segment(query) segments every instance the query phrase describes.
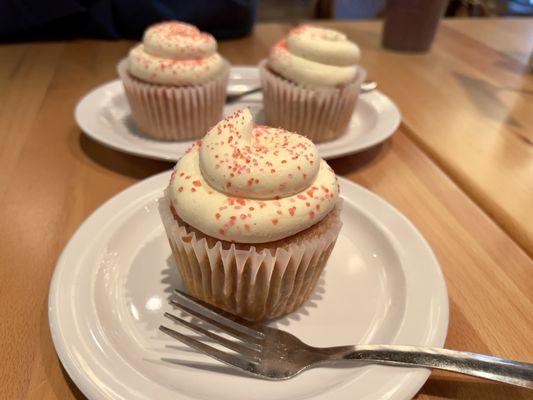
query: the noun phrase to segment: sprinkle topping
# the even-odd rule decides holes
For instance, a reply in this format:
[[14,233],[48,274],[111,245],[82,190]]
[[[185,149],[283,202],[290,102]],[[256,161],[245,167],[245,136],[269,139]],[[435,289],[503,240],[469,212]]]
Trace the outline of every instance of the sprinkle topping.
[[206,234],[224,240],[242,243],[262,243],[282,239],[304,230],[324,218],[335,205],[338,197],[338,187],[335,174],[325,161],[319,159],[314,145],[302,136],[279,129],[254,125],[249,111],[245,108],[228,117],[211,129],[201,142],[197,142],[178,162],[171,180],[169,194],[175,210],[183,220]]
[[346,35],[338,31],[316,27],[304,24],[291,30],[288,35],[273,46],[269,56],[269,66],[281,75],[290,80],[309,87],[328,87],[346,84],[354,80],[357,72],[357,66],[360,56],[359,46],[347,39]]
[[200,169],[204,177],[212,187],[231,196],[258,199],[278,199],[296,194],[308,189],[317,176],[320,166],[318,153],[313,143],[304,137],[284,130],[254,124],[250,112],[246,109],[236,112],[219,123],[205,135],[200,152]]
[[225,62],[216,51],[217,47],[215,39],[209,34],[201,32],[193,25],[174,21],[168,21],[153,25],[146,30],[143,37],[143,42],[129,51],[129,71],[138,78],[149,82],[162,84],[187,85],[206,82],[211,79],[224,68]]

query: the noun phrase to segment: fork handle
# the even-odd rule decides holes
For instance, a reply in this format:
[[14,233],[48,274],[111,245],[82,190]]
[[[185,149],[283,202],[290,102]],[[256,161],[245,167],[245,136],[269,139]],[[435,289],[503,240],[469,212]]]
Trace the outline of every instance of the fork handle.
[[318,349],[323,361],[332,361],[345,360],[406,367],[422,367],[445,370],[467,375],[477,376],[482,378],[533,389],[533,364],[474,353],[437,348],[432,348],[412,346],[382,345],[357,345]]

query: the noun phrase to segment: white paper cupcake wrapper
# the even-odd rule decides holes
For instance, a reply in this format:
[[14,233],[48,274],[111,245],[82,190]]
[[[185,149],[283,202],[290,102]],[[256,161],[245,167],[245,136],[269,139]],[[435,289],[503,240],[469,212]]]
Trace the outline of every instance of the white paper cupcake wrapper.
[[124,59],[117,65],[117,71],[122,81],[131,110],[133,119],[141,131],[151,137],[159,140],[182,141],[201,138],[207,131],[221,119],[226,98],[226,90],[229,77],[229,64],[226,62],[226,68],[214,80],[200,85],[188,86],[168,86],[148,83],[132,77],[128,71],[128,60]]
[[[342,225],[340,218],[321,234],[299,244],[290,244],[287,249],[280,248],[258,252],[253,246],[248,250],[236,249],[234,244],[228,249],[223,249],[221,242],[217,241],[215,245],[210,247],[204,237],[198,241],[194,232],[190,233],[173,216],[168,198],[164,197],[159,200],[159,210],[178,269],[184,285],[191,295],[242,317],[255,321],[267,320],[284,315],[293,311],[303,304],[311,295],[333,248]],[[337,207],[341,207],[340,199]]]
[[321,142],[335,139],[344,133],[350,121],[360,90],[360,86],[367,74],[360,66],[355,81],[341,88],[322,88],[316,89],[306,88],[289,81],[273,73],[267,66],[267,61],[263,60],[259,65],[263,96],[263,101],[267,124],[276,127],[280,127],[303,135],[315,142]]

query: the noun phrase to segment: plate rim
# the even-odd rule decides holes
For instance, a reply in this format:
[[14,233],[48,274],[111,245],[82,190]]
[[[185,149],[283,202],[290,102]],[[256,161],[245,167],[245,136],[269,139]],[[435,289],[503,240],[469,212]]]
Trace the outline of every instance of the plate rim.
[[[94,131],[99,128],[93,126],[91,122],[86,122],[87,117],[84,116],[84,112],[88,112],[92,117],[90,118],[98,117],[97,111],[88,109],[90,101],[101,91],[108,87],[120,86],[120,78],[103,83],[95,87],[83,95],[78,101],[74,109],[74,118],[79,129],[87,136],[102,145],[123,153],[139,157],[157,160],[175,162],[182,154],[177,151],[176,156],[170,156],[152,148],[141,148],[137,146],[125,147],[113,140],[106,140],[104,134]],[[330,142],[318,143],[319,152],[322,158],[328,159],[341,157],[352,154],[358,153],[385,141],[395,133],[400,125],[401,121],[401,113],[397,105],[387,96],[377,89],[370,92],[360,94],[360,98],[370,104],[375,101],[385,104],[387,117],[391,121],[387,123],[387,128],[383,127],[377,128],[378,132],[357,148],[341,147],[337,150],[320,149],[325,146],[335,141]],[[245,70],[249,72],[255,71],[259,74],[258,67],[249,65],[233,65],[231,70]]]
[[[102,393],[96,383],[85,375],[80,367],[71,356],[69,352],[69,343],[62,334],[61,329],[60,307],[56,307],[61,288],[59,286],[61,275],[68,266],[65,261],[66,255],[89,224],[114,203],[121,201],[121,197],[125,197],[135,192],[143,192],[142,188],[170,176],[171,171],[167,170],[149,177],[128,187],[111,197],[89,215],[75,231],[63,249],[57,261],[50,284],[48,300],[48,311],[49,327],[53,343],[62,365],[76,385],[89,399],[101,398]],[[345,178],[338,176],[341,185],[352,185],[374,201],[387,208],[398,218],[414,233],[418,240],[418,245],[423,247],[432,260],[439,293],[435,292],[434,296],[439,297],[439,305],[443,313],[437,321],[438,326],[433,333],[433,340],[436,346],[443,346],[447,336],[449,321],[449,300],[447,286],[438,259],[426,240],[413,223],[402,213],[384,199],[364,187]],[[430,371],[423,369],[411,369],[406,375],[410,378],[409,385],[397,385],[394,394],[396,399],[410,399],[419,391],[430,375]],[[312,398],[328,398],[333,393],[339,395],[338,389]],[[152,191],[139,197],[153,196]],[[352,381],[346,383],[343,387],[349,386]],[[110,395],[109,399],[116,399]],[[185,394],[184,398],[190,399]]]

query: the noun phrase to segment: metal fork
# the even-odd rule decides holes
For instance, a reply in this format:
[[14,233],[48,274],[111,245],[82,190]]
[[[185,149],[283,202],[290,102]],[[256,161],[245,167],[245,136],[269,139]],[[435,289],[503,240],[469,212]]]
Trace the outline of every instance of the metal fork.
[[[227,103],[231,103],[236,101],[247,95],[261,91],[263,89],[260,87],[256,87],[237,93],[231,93],[227,95],[226,100]],[[361,83],[361,93],[367,93],[372,91],[377,88],[377,82],[373,81],[365,81]]]
[[161,331],[191,347],[231,366],[236,367],[253,376],[270,380],[282,380],[291,378],[309,368],[326,363],[344,361],[359,365],[367,363],[406,367],[421,367],[445,370],[533,389],[533,364],[473,353],[437,348],[391,345],[362,345],[321,348],[309,346],[290,333],[256,323],[252,323],[206,303],[178,290],[174,290],[180,301],[171,300],[171,304],[186,313],[236,339],[230,340],[195,322],[191,322],[169,313],[164,313],[167,318],[209,338],[233,352],[226,352],[164,326],[158,327]]

